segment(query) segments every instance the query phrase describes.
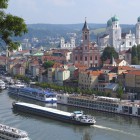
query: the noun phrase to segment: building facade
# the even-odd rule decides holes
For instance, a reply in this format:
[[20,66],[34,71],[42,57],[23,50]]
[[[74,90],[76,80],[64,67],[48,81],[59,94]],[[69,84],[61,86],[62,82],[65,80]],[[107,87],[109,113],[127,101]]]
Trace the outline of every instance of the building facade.
[[64,38],[62,37],[60,41],[60,48],[63,49],[71,49],[75,48],[75,38],[73,37],[71,37],[70,42],[66,42]]
[[94,42],[92,42],[94,43],[90,42],[90,32],[86,21],[85,21],[82,31],[82,40],[83,40],[82,44],[74,49],[73,50],[73,63],[75,64],[79,63],[78,64],[86,65],[84,66],[91,67],[96,67],[100,66],[100,54],[99,49],[96,43]]
[[119,23],[119,19],[116,15],[112,17],[107,21],[107,25],[105,34],[100,37],[99,38],[98,42],[101,47],[104,48],[104,47],[109,46],[114,47],[117,52],[118,52],[132,48],[132,46],[140,44],[140,17],[138,17],[136,27],[135,25],[136,30],[135,34],[131,33],[131,31],[128,32],[130,33],[122,33],[122,31],[121,27]]

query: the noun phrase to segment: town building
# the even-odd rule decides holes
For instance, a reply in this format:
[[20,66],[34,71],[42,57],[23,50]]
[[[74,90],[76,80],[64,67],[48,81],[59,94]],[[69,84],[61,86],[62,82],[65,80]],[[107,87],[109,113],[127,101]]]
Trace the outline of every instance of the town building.
[[99,48],[95,42],[90,42],[90,31],[88,27],[87,22],[85,21],[82,31],[82,40],[83,40],[82,44],[74,49],[73,50],[73,63],[75,64],[79,63],[78,64],[86,65],[84,66],[91,67],[99,67],[100,65],[100,53]]
[[71,49],[75,48],[75,38],[73,37],[71,37],[70,42],[66,42],[64,38],[62,37],[60,41],[60,48],[63,49]]
[[126,73],[125,78],[125,88],[126,92],[130,93],[134,93],[132,94],[137,93],[137,99],[140,99],[140,70],[131,70],[133,71],[128,71],[130,72]]
[[57,68],[55,71],[55,83],[61,86],[63,86],[63,83],[64,81],[69,79],[70,77],[70,71],[66,69],[62,68]]
[[136,27],[135,25],[136,31],[134,35],[130,30],[129,33],[122,33],[122,31],[121,27],[119,23],[119,19],[116,15],[112,17],[107,21],[107,25],[105,34],[104,34],[98,38],[98,43],[100,47],[101,45],[101,48],[106,48],[104,47],[109,46],[114,47],[117,52],[118,52],[132,48],[132,46],[140,44],[140,17],[138,17]]
[[21,64],[15,64],[17,65],[13,66],[13,75],[21,75],[25,76],[25,67]]
[[79,80],[78,78],[79,83],[77,84],[79,84],[79,88],[84,89],[96,89],[96,85],[98,84],[98,76],[103,72],[101,71],[81,71],[79,74]]

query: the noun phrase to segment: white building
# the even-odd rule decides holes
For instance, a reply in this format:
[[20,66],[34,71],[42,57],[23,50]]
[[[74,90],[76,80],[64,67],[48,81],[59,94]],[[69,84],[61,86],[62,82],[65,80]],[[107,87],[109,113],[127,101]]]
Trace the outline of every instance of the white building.
[[111,46],[115,48],[115,50],[119,52],[120,51],[127,50],[131,48],[135,45],[140,44],[140,18],[139,16],[137,21],[136,28],[136,34],[132,34],[131,31],[128,33],[122,33],[122,32],[119,22],[119,18],[116,16],[114,16],[108,20],[107,23],[106,31],[104,35],[99,38],[99,45],[103,48],[107,46]]
[[75,48],[75,38],[72,37],[70,40],[70,42],[65,42],[65,39],[62,37],[60,41],[60,48],[63,49],[71,49]]
[[57,84],[63,86],[63,81],[68,80],[70,77],[70,71],[63,68],[57,68],[55,71],[55,80]]
[[136,43],[139,44],[140,44],[140,17],[138,17],[136,27]]
[[18,51],[22,51],[22,45],[20,44],[16,50],[13,50],[13,54],[14,53]]

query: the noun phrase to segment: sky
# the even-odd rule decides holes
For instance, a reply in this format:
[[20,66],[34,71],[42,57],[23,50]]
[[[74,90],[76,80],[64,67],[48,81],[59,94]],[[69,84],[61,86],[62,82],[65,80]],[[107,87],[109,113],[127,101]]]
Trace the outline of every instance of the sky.
[[55,24],[70,24],[83,23],[85,20],[85,16],[86,18],[88,23],[106,23],[108,19],[116,14],[119,18],[119,22],[122,24],[136,24],[137,20],[137,19],[140,15],[140,8],[139,10],[140,4],[140,0],[9,0],[9,5],[7,10],[5,11],[8,13],[13,14],[13,15],[22,17],[25,20],[26,24],[46,23]]

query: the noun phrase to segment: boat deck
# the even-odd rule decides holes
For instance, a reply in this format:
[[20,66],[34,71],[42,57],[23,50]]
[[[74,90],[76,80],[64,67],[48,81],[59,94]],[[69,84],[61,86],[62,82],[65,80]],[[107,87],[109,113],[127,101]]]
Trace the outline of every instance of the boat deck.
[[33,104],[23,103],[24,102],[20,103],[22,102],[18,103],[15,103],[22,106],[32,107],[30,108],[32,108],[41,110],[51,112],[53,113],[62,115],[66,116],[70,116],[73,114],[68,112],[67,112],[55,109],[51,108],[44,107]]
[[16,135],[22,136],[23,135],[27,136],[27,133],[25,131],[18,129],[5,125],[0,124],[0,131],[8,132]]

